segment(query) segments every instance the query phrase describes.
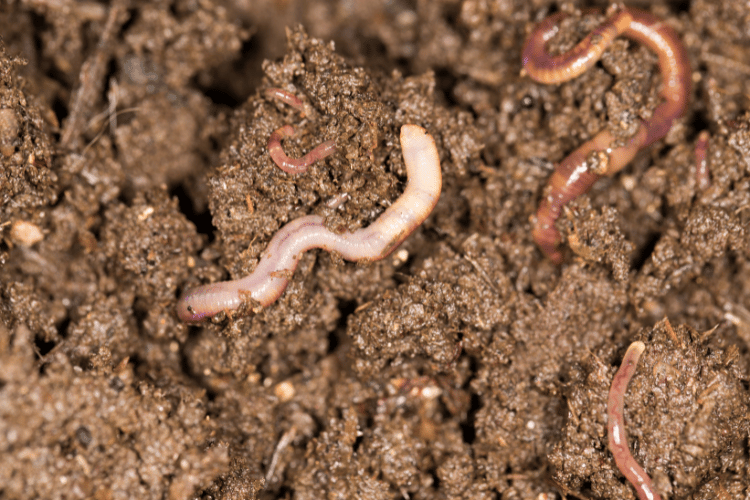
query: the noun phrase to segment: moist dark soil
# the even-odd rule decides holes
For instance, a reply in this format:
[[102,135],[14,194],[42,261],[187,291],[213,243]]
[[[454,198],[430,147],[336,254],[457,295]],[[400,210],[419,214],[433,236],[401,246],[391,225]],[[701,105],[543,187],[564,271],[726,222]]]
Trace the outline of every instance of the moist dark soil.
[[[687,112],[665,138],[640,153],[630,165],[569,205],[558,222],[565,259],[558,267],[541,254],[530,235],[536,207],[555,164],[602,129],[625,136],[659,104],[660,74],[654,52],[626,39],[618,39],[594,68],[569,83],[545,86],[520,76],[522,43],[536,22],[561,9],[570,14],[548,46],[553,53],[568,50],[603,20],[598,3],[488,0],[355,1],[315,0],[115,0],[111,1],[16,0],[0,6],[0,497],[11,499],[247,498],[482,499],[634,499],[635,491],[619,472],[607,447],[606,403],[609,386],[628,344],[639,339],[647,346],[625,398],[625,422],[633,454],[665,499],[731,499],[750,497],[750,105],[750,6],[734,0],[640,3],[678,32],[690,56],[694,84]],[[423,126],[435,137],[441,160],[444,189],[434,213],[389,257],[376,263],[350,263],[318,249],[305,254],[281,300],[251,316],[226,315],[200,326],[182,324],[174,312],[179,293],[192,286],[251,273],[270,239],[285,223],[305,214],[321,214],[332,231],[351,231],[372,223],[402,192],[407,178],[397,134],[406,122]],[[324,140],[335,140],[337,151],[298,176],[284,173],[271,162],[265,145],[273,129],[294,124],[297,133],[281,143],[288,156],[299,157]],[[696,179],[695,145],[702,130],[709,130],[710,187],[702,189]],[[303,111],[265,96],[267,88],[281,88],[303,100]]]

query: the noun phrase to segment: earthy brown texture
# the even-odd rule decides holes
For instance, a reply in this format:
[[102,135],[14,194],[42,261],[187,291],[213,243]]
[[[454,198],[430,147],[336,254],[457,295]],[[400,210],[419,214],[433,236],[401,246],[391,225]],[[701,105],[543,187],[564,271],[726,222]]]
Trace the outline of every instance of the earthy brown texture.
[[[571,82],[550,87],[519,77],[523,41],[535,22],[561,9],[570,13],[548,48],[556,54],[572,47],[601,20],[577,11],[588,4],[494,0],[326,1],[116,0],[110,5],[87,1],[20,0],[0,6],[0,460],[0,498],[264,498],[472,499],[635,498],[606,447],[606,393],[626,347],[636,339],[647,345],[624,400],[630,447],[664,498],[746,498],[750,493],[750,114],[746,114],[750,92],[750,8],[735,0],[655,3],[646,7],[675,29],[688,48],[695,84],[687,114],[666,137],[636,157],[629,167],[569,205],[558,222],[567,259],[559,268],[543,257],[529,234],[540,195],[555,164],[603,128],[625,138],[658,104],[660,77],[652,51],[619,38],[598,65]],[[174,313],[176,297],[187,287],[246,274],[279,227],[300,214],[320,214],[336,232],[367,226],[402,193],[405,176],[397,132],[404,122],[422,125],[435,137],[443,164],[443,194],[432,216],[387,259],[370,265],[348,263],[324,252],[307,252],[281,300],[254,316],[197,328],[180,324]],[[324,140],[336,140],[337,151],[294,177],[278,170],[265,149],[271,131],[292,123],[297,133],[282,143],[286,154],[297,158]],[[706,190],[697,186],[695,144],[704,128],[711,132],[706,157],[712,183]],[[300,97],[305,113],[263,95],[275,86]]]

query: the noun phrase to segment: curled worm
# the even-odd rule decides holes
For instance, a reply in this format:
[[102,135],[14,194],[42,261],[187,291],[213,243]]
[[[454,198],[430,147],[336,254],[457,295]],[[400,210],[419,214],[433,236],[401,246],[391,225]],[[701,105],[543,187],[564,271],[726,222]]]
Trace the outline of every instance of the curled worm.
[[267,147],[269,154],[276,165],[282,170],[288,173],[293,174],[301,173],[305,172],[310,165],[316,161],[324,158],[335,152],[336,148],[335,141],[331,140],[323,142],[299,159],[293,159],[288,157],[284,152],[281,146],[281,139],[294,134],[294,128],[290,125],[285,125],[273,132],[270,136],[267,143]]
[[401,129],[400,138],[407,175],[407,183],[404,193],[369,226],[350,233],[336,234],[325,228],[323,217],[315,215],[303,216],[285,225],[271,240],[254,271],[241,279],[205,285],[189,290],[182,295],[177,306],[178,317],[185,322],[198,322],[222,312],[232,313],[245,303],[266,307],[277,300],[285,289],[303,253],[308,250],[318,248],[333,252],[350,261],[376,261],[387,256],[426,219],[436,204],[441,191],[442,181],[438,152],[433,137],[424,129],[416,125],[406,124]]
[[676,32],[649,13],[635,9],[621,7],[569,52],[552,57],[546,50],[546,44],[557,32],[558,22],[565,17],[565,13],[558,13],[542,21],[530,34],[524,47],[522,75],[527,75],[536,81],[547,84],[562,83],[578,76],[593,66],[617,36],[623,35],[645,45],[657,53],[662,76],[661,101],[650,119],[641,123],[634,136],[617,145],[611,133],[603,130],[575,150],[558,165],[549,180],[538,209],[533,236],[540,249],[555,263],[562,262],[562,255],[558,248],[561,238],[555,224],[564,205],[586,191],[603,175],[612,175],[628,164],[640,149],[644,148],[666,135],[676,119],[684,113],[689,96],[691,83],[690,67],[686,51]]
[[631,343],[624,356],[621,365],[613,379],[609,393],[607,409],[608,423],[608,445],[614,457],[616,465],[628,481],[635,487],[637,495],[640,500],[660,500],[660,496],[655,491],[650,477],[636,461],[630,452],[627,441],[627,437],[624,426],[624,397],[630,380],[634,374],[640,357],[645,349],[645,344],[639,341]]
[[[336,146],[333,140],[324,142],[302,157],[298,159],[289,158],[284,152],[281,146],[281,139],[290,136],[294,134],[294,128],[290,125],[285,125],[274,131],[270,136],[267,143],[267,147],[270,157],[279,168],[285,172],[292,174],[302,173],[306,171],[309,166],[316,161],[324,158],[335,152]],[[301,100],[297,96],[279,88],[270,88],[265,90],[265,94],[267,98],[277,100],[287,104],[298,110],[304,115],[304,106]]]

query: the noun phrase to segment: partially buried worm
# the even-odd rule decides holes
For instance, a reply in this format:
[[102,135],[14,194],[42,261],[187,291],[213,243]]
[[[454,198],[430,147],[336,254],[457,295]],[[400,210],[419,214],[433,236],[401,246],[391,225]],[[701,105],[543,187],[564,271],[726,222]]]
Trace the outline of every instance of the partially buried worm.
[[400,140],[407,173],[407,184],[404,192],[375,222],[351,233],[335,234],[325,227],[323,217],[316,215],[303,216],[285,225],[272,239],[254,271],[245,278],[200,286],[184,293],[177,304],[177,313],[180,319],[187,322],[198,322],[222,312],[232,313],[245,303],[266,307],[279,298],[285,289],[303,253],[316,247],[334,252],[349,261],[376,261],[387,256],[426,219],[436,204],[441,191],[442,181],[438,152],[433,137],[424,129],[416,125],[406,124],[401,129]]
[[637,496],[641,500],[660,500],[661,498],[655,491],[650,477],[636,461],[630,452],[627,441],[627,437],[624,426],[624,398],[629,382],[636,370],[638,361],[645,348],[645,344],[639,341],[631,343],[624,356],[621,365],[613,379],[609,393],[607,409],[608,421],[608,444],[619,469],[625,477],[636,489]]
[[299,159],[293,159],[288,157],[284,152],[280,144],[281,139],[294,134],[294,128],[290,125],[285,125],[274,131],[270,136],[267,143],[267,148],[272,159],[277,166],[285,172],[292,174],[302,173],[306,171],[309,166],[316,161],[325,158],[334,152],[336,148],[335,141],[331,140],[323,142]]
[[[336,148],[335,141],[331,140],[321,143],[311,151],[299,159],[293,159],[288,157],[284,152],[281,146],[281,139],[290,136],[294,134],[294,127],[290,125],[286,125],[277,129],[270,135],[267,143],[267,147],[270,157],[279,168],[285,172],[292,174],[304,173],[310,165],[316,161],[324,158],[335,152]],[[298,110],[304,115],[304,106],[301,100],[297,96],[279,88],[270,88],[265,90],[265,96],[270,99],[274,99],[287,104]]]
[[277,100],[287,104],[291,106],[299,111],[304,115],[304,106],[302,102],[298,97],[291,93],[280,88],[267,88],[264,93],[267,98]]
[[676,119],[684,113],[689,96],[691,83],[690,67],[686,51],[676,32],[650,13],[631,8],[620,7],[605,21],[571,50],[561,55],[551,56],[546,49],[546,44],[558,31],[557,23],[567,15],[559,12],[542,21],[530,34],[524,47],[522,73],[541,83],[550,84],[561,83],[575,78],[593,66],[617,36],[623,35],[645,45],[657,53],[662,77],[661,102],[654,111],[651,118],[641,123],[634,136],[619,144],[609,131],[603,130],[575,150],[558,165],[549,180],[537,213],[533,236],[540,249],[555,263],[562,262],[562,255],[558,248],[561,238],[555,224],[564,205],[585,192],[603,175],[611,175],[619,171],[629,163],[640,149],[645,148],[666,135]]

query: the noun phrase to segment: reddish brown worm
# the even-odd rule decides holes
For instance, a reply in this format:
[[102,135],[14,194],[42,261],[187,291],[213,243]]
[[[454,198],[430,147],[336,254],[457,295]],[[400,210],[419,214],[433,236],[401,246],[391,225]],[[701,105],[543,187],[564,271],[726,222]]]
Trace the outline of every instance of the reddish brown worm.
[[524,47],[522,73],[541,83],[550,84],[562,83],[578,76],[593,66],[617,36],[623,35],[645,45],[657,53],[662,76],[661,101],[650,119],[642,122],[634,135],[621,145],[615,145],[615,139],[608,131],[603,130],[575,150],[558,165],[549,180],[537,212],[533,236],[540,249],[555,263],[562,262],[562,253],[557,249],[562,237],[554,225],[564,205],[585,192],[603,175],[613,175],[627,165],[638,152],[664,136],[685,110],[691,88],[691,72],[686,50],[675,31],[649,13],[635,9],[621,7],[569,52],[552,57],[546,50],[547,42],[557,33],[559,21],[565,17],[566,13],[558,13],[542,21],[529,36]]
[[279,298],[285,289],[303,253],[309,249],[319,248],[334,252],[349,261],[374,261],[382,259],[388,255],[425,220],[436,204],[441,191],[442,179],[438,153],[433,137],[424,129],[416,125],[406,124],[401,129],[400,140],[407,173],[407,183],[404,193],[369,226],[350,233],[337,234],[326,228],[323,217],[316,215],[303,216],[285,225],[271,240],[254,271],[241,279],[205,285],[186,291],[179,300],[176,313],[182,321],[194,323],[211,317],[222,311],[230,315],[244,304],[267,306]]
[[270,136],[267,143],[267,147],[269,154],[276,165],[282,170],[291,174],[296,174],[305,172],[310,165],[316,161],[324,158],[335,152],[336,148],[335,141],[331,140],[321,143],[312,150],[302,157],[298,159],[289,158],[284,152],[281,146],[281,139],[290,136],[294,134],[294,127],[290,125],[285,125],[274,131]]
[[660,500],[660,496],[655,491],[650,477],[636,461],[630,452],[627,441],[624,423],[624,397],[629,383],[636,370],[638,361],[645,348],[645,344],[639,341],[631,343],[624,356],[621,365],[614,377],[609,391],[607,412],[608,422],[608,442],[609,448],[613,455],[617,466],[626,479],[635,487],[637,495],[640,500]]
[[706,130],[704,130],[699,133],[695,146],[694,153],[696,164],[696,184],[699,190],[706,190],[711,184],[710,172],[707,159],[708,144],[710,137],[710,133]]

